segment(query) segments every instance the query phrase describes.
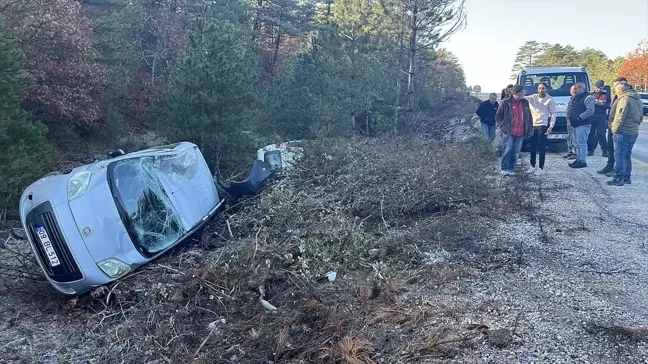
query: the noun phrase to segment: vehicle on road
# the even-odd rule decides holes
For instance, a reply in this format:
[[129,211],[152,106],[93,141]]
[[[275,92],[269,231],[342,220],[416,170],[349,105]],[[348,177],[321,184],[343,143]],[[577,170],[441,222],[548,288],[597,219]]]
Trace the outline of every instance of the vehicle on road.
[[213,177],[204,158],[196,145],[183,142],[153,148],[129,154],[115,153],[111,158],[76,168],[67,174],[50,173],[26,188],[22,195],[19,206],[21,221],[37,261],[51,285],[64,294],[80,294],[113,281],[151,261],[197,232],[217,211],[222,203]]
[[648,93],[640,92],[638,93],[643,104],[643,114],[647,116],[648,116]]
[[570,90],[571,86],[579,82],[585,83],[587,93],[591,90],[589,71],[584,67],[528,67],[519,72],[517,78],[517,84],[522,85],[525,89],[526,94],[529,95],[537,93],[538,85],[542,82],[547,85],[547,92],[553,99],[556,105],[556,109],[557,115],[555,125],[552,133],[548,135],[548,143],[565,143],[567,138],[567,128],[566,109],[571,97]]

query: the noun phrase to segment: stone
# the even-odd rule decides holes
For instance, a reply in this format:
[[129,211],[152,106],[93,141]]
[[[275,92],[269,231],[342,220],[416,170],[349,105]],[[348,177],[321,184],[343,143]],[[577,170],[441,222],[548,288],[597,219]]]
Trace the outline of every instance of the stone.
[[508,346],[513,340],[511,332],[507,329],[498,329],[489,331],[488,336],[488,343],[499,348],[503,348]]

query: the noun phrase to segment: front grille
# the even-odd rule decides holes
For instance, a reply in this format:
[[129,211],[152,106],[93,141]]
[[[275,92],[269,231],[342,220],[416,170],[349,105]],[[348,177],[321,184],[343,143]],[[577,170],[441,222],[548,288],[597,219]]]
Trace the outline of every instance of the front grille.
[[552,132],[557,133],[567,133],[567,121],[565,117],[557,117],[556,120],[554,128]]
[[[72,255],[56,220],[51,203],[44,202],[30,211],[26,218],[28,229],[34,246],[39,259],[45,271],[52,280],[63,283],[77,281],[83,277]],[[53,267],[37,233],[39,227],[44,228],[49,238],[51,245],[57,256],[60,264]]]

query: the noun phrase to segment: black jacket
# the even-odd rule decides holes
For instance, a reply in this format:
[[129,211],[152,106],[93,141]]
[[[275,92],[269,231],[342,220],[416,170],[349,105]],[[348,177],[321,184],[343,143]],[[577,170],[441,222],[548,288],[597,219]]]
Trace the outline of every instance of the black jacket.
[[478,108],[476,112],[477,116],[479,116],[482,123],[489,125],[495,125],[495,114],[497,110],[499,105],[497,101],[491,104],[490,100],[485,100],[487,101],[482,102]]
[[603,102],[603,105],[595,105],[595,111],[592,117],[592,121],[603,121],[607,120],[608,116],[608,111],[611,106],[611,99],[609,94],[605,90],[601,90],[603,91],[599,93],[592,93],[591,95],[595,100],[599,100]]
[[[587,98],[591,96],[587,93],[584,92],[580,94],[572,97],[569,102],[567,108],[566,112],[566,116],[568,121],[572,127],[577,127],[591,124],[591,118],[594,110],[589,111],[586,106]],[[588,101],[593,103],[593,98]]]

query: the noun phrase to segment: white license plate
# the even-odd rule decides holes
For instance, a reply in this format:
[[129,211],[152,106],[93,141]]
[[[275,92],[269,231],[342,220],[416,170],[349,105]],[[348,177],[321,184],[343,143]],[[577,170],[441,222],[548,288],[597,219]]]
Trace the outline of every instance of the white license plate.
[[566,112],[557,112],[556,115],[556,117],[566,117]]
[[551,139],[567,139],[567,135],[565,134],[550,134],[546,136],[548,137],[546,138]]
[[46,230],[42,227],[36,227],[35,231],[40,241],[40,242],[44,249],[46,257],[48,258],[51,266],[54,267],[60,265],[60,261],[55,251],[49,238]]

